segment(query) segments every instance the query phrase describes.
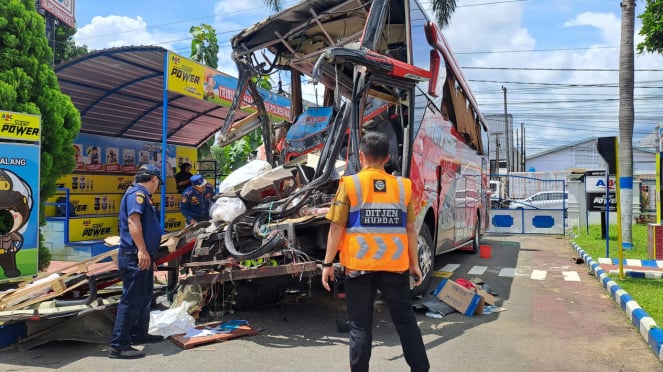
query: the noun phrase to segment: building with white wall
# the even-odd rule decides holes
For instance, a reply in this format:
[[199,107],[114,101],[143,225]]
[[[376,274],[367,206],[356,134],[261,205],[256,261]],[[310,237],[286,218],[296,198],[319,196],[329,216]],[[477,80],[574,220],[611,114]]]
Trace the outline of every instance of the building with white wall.
[[[607,165],[598,152],[597,147],[598,138],[589,138],[577,142],[547,150],[527,157],[526,162],[526,170],[538,172],[556,171],[586,169],[606,169]],[[653,148],[633,147],[633,175],[651,175],[656,173],[655,169],[656,161],[656,153]]]

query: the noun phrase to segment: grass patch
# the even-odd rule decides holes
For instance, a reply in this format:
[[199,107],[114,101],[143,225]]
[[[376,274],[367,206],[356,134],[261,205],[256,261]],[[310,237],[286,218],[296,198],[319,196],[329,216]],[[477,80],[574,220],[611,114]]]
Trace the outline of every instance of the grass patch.
[[[652,317],[659,327],[663,327],[663,280],[643,279],[626,277],[623,281],[617,276],[610,275],[612,279],[621,287]],[[619,258],[619,246],[617,238],[617,225],[610,226],[608,245],[609,256],[606,255],[606,241],[602,237],[600,225],[591,225],[588,231],[582,230],[573,230],[578,236],[573,239],[584,251],[596,261],[602,257]],[[647,248],[647,225],[634,224],[632,228],[632,236],[633,250],[623,250],[623,258],[634,259],[648,259]]]

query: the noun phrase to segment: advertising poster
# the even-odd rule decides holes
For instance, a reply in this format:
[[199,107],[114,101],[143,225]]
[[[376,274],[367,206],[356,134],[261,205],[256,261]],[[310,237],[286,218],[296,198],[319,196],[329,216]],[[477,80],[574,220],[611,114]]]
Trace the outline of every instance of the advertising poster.
[[90,240],[98,240],[115,235],[119,235],[119,224],[117,216],[113,216],[111,217],[99,217],[77,218],[73,218],[69,220],[69,241],[74,242]]
[[[588,171],[585,178],[586,188],[587,207],[590,212],[598,211],[603,212],[607,210],[613,212],[617,210],[617,201],[615,188],[616,180],[614,175],[610,175],[606,181],[605,171]],[[607,187],[610,200],[609,199],[609,206],[606,197],[606,189]]]
[[186,225],[184,216],[178,212],[176,213],[167,213],[165,217],[164,225],[164,229],[166,233],[170,232],[174,232],[182,230]]
[[[91,216],[112,215],[116,217],[119,215],[119,210],[121,199],[124,194],[103,194],[97,195],[81,194],[83,195],[70,194],[70,217],[83,216]],[[45,207],[44,213],[46,217],[64,217],[66,213],[62,208],[59,211],[54,204],[58,203],[58,199],[62,198],[63,194],[58,194],[47,199],[47,202],[52,204]],[[166,212],[179,212],[179,202],[181,194],[166,194]],[[160,194],[153,194],[152,199],[154,204],[159,208],[161,196]]]
[[[176,92],[222,105],[229,106],[234,96],[238,83],[237,79],[212,68],[208,67],[186,58],[169,52],[167,70],[167,90]],[[264,89],[258,88],[264,101],[267,112],[276,120],[291,120],[290,99]],[[243,99],[251,105],[254,99],[246,92]],[[246,111],[255,112],[255,107]]]
[[41,7],[72,28],[76,28],[75,15],[75,0],[41,0],[40,5]]
[[0,158],[0,280],[8,278],[14,278],[36,274],[38,267],[39,195],[40,149],[39,143],[40,135],[40,118],[36,116],[0,111],[2,122],[0,129],[0,143],[5,139],[18,139],[35,142],[33,144],[11,143],[12,142],[1,143],[2,151]]

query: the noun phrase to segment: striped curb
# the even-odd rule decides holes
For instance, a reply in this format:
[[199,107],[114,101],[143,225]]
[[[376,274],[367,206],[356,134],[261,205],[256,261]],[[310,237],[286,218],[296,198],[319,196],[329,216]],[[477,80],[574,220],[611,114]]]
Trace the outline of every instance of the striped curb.
[[[647,268],[663,268],[663,260],[650,260],[628,259],[623,259],[622,261],[624,266],[631,266]],[[619,258],[609,258],[603,257],[598,259],[599,264],[615,265],[619,265]]]
[[587,265],[592,271],[604,288],[627,315],[631,321],[634,327],[638,329],[642,337],[650,346],[660,361],[663,361],[663,329],[659,328],[656,323],[640,306],[632,297],[613,280],[609,276],[601,267],[598,263],[593,260],[583,249],[574,242],[571,242],[572,247],[576,250],[577,254],[584,259]]
[[[663,272],[642,271],[638,270],[629,269],[624,271],[624,275],[634,278],[653,279],[663,279]],[[619,275],[619,270],[610,270],[609,273],[611,275]]]

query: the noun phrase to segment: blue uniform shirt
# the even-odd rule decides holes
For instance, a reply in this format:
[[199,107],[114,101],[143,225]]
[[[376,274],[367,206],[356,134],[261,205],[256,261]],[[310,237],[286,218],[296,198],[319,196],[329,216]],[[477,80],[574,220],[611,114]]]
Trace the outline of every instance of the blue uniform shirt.
[[139,184],[130,186],[124,195],[121,202],[119,218],[120,240],[120,251],[126,253],[132,253],[136,254],[138,250],[129,232],[128,217],[135,212],[141,215],[141,221],[143,236],[148,252],[151,256],[157,253],[159,248],[162,234],[160,224],[159,216],[156,208],[151,201],[151,195],[143,185]]
[[212,184],[206,183],[201,192],[191,185],[182,193],[180,204],[180,211],[185,217],[187,225],[193,217],[197,222],[209,220],[209,212],[212,201],[211,200],[215,193]]

